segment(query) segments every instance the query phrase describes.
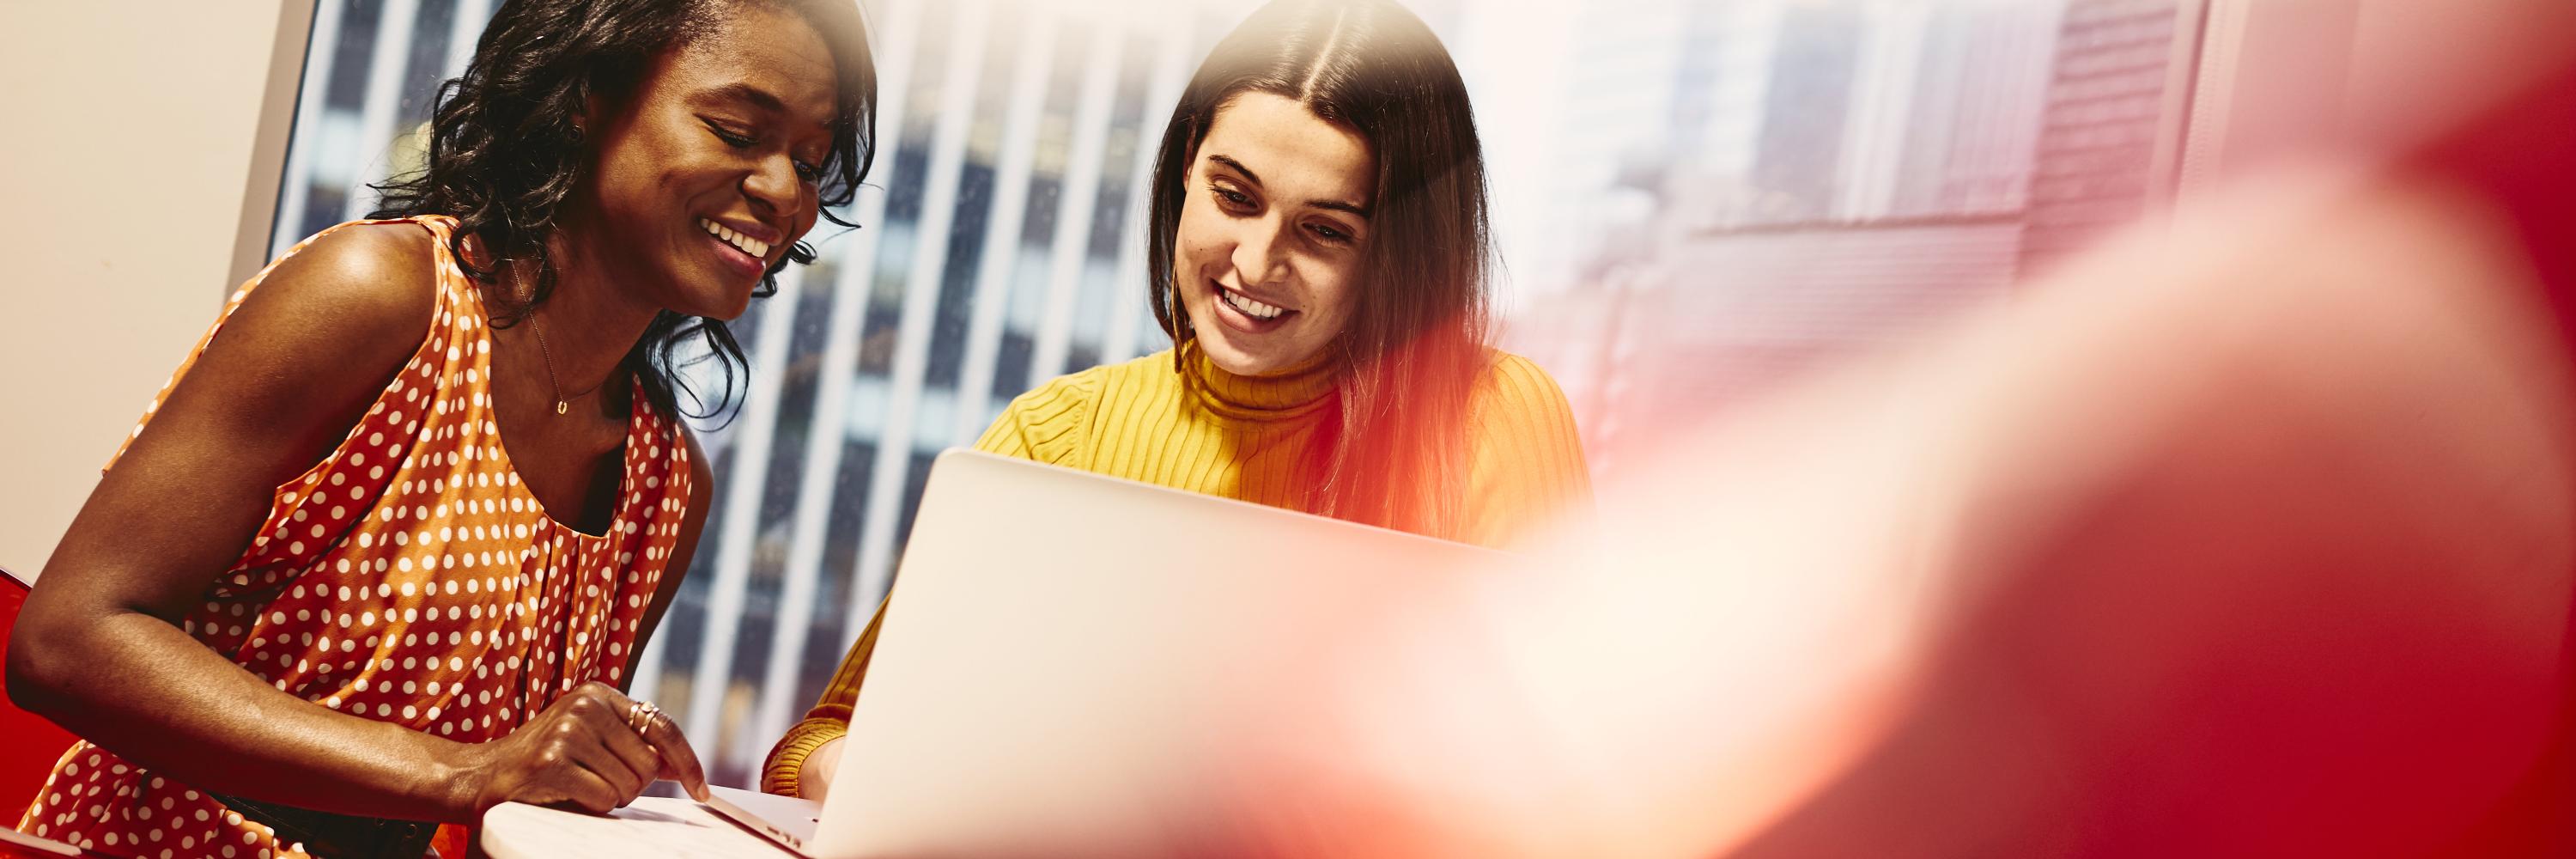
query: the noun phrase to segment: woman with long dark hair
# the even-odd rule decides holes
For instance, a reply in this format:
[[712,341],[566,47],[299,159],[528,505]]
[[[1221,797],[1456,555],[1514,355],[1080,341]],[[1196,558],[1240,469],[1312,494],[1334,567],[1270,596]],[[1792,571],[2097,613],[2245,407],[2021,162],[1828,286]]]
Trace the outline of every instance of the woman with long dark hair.
[[[1538,524],[1588,508],[1590,489],[1570,411],[1552,380],[1528,360],[1490,348],[1486,314],[1490,250],[1483,160],[1464,84],[1439,41],[1415,16],[1386,0],[1282,0],[1260,8],[1218,45],[1184,90],[1163,135],[1150,189],[1148,300],[1175,348],[1142,359],[1067,375],[1018,398],[977,444],[987,451],[1465,542],[1503,546]],[[810,715],[776,745],[764,769],[764,790],[815,797],[826,789],[878,628],[873,620]]]
[[[869,166],[875,80],[863,28],[849,0],[511,0],[492,19],[465,74],[442,89],[423,172],[385,187],[384,210],[304,240],[243,287],[147,414],[72,524],[27,603],[10,648],[11,698],[81,735],[18,824],[22,830],[102,852],[200,855],[421,855],[436,824],[469,823],[501,801],[605,810],[627,803],[659,775],[704,789],[696,758],[669,719],[619,691],[680,582],[708,509],[709,465],[680,419],[684,398],[710,415],[726,406],[742,356],[724,327],[790,263],[813,259],[799,241],[825,207],[846,204]],[[699,348],[714,354],[726,384],[711,398],[692,390],[675,372]]]

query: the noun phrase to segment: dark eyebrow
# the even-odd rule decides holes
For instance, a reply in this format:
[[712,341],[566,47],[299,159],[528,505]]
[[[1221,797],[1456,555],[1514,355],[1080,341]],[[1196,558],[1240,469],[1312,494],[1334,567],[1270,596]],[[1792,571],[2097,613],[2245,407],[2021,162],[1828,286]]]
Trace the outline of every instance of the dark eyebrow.
[[[716,100],[731,100],[744,102],[761,111],[775,115],[785,115],[790,113],[783,100],[770,92],[748,83],[736,82],[718,87],[707,92],[709,97]],[[817,124],[819,128],[829,130],[834,128],[834,122],[827,121]]]
[[737,100],[747,102],[759,109],[773,113],[783,113],[787,111],[784,101],[775,95],[748,83],[736,82],[716,88],[709,93],[711,97],[721,100]]
[[[1321,209],[1345,212],[1364,219],[1370,217],[1368,208],[1357,204],[1335,200],[1316,200],[1305,203],[1310,207]],[[1257,174],[1235,159],[1222,154],[1209,154],[1209,159],[1242,174],[1253,185],[1258,186],[1263,184]]]
[[1221,154],[1210,154],[1210,160],[1224,165],[1240,173],[1249,181],[1256,186],[1261,185],[1262,181],[1255,172],[1231,157]]
[[1340,201],[1328,200],[1309,201],[1306,205],[1313,208],[1346,212],[1366,220],[1370,216],[1367,208],[1356,204]]

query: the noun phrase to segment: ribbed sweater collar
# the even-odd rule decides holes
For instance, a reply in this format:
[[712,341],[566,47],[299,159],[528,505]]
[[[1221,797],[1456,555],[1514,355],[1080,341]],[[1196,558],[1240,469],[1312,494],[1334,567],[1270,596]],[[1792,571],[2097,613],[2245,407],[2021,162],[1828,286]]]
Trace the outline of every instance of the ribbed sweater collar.
[[1247,423],[1274,423],[1309,417],[1333,402],[1333,396],[1342,366],[1335,351],[1328,349],[1299,364],[1276,373],[1257,376],[1236,375],[1217,366],[1193,340],[1178,347],[1183,381],[1195,401],[1207,412],[1223,420]]

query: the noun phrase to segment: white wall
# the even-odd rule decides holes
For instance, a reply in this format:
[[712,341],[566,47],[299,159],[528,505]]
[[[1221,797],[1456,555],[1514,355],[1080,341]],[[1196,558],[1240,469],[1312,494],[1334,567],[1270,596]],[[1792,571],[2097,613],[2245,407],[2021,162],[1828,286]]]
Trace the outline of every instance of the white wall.
[[[235,280],[254,270],[275,193],[278,159],[294,92],[294,63],[273,63],[281,38],[299,60],[310,0],[228,0],[216,4],[109,0],[95,3],[23,3],[0,8],[0,81],[0,111],[11,129],[0,141],[0,254],[11,266],[0,286],[0,566],[28,576],[37,573],[98,477],[97,470],[217,310]],[[282,81],[283,97],[266,97]]]

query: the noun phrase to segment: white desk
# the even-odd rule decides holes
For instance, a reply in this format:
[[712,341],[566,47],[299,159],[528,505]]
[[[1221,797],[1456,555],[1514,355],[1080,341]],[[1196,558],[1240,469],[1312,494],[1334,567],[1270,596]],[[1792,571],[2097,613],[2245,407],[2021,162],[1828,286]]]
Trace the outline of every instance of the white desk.
[[689,799],[646,796],[604,817],[515,803],[496,806],[483,816],[480,847],[494,859],[570,859],[660,856],[693,859],[794,859],[795,855],[729,821]]

